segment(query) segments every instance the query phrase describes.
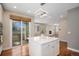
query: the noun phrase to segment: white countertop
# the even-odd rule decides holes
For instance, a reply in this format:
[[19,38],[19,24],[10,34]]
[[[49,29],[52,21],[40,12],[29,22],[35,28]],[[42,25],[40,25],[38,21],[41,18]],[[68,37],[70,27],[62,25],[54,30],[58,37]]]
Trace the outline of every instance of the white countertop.
[[45,36],[35,36],[37,37],[32,37],[28,39],[37,43],[42,44],[47,43],[53,41],[58,40],[58,38]]

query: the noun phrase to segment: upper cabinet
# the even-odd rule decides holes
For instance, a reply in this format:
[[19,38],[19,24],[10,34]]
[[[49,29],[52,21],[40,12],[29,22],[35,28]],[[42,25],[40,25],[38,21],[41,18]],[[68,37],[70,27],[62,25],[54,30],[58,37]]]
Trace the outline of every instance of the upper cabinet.
[[2,22],[2,19],[3,15],[2,17],[3,13],[3,9],[1,3],[0,6],[0,22]]

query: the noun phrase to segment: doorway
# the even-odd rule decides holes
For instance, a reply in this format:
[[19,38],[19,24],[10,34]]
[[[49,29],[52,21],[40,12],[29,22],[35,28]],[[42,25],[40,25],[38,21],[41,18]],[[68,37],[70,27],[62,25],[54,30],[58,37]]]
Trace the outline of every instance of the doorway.
[[29,33],[29,22],[18,21],[14,21],[13,19],[12,26],[12,48],[13,46],[12,51],[12,55],[17,56],[15,55],[20,56],[28,56],[29,54],[29,50],[28,46],[29,40],[28,41]]
[[13,47],[16,46],[28,44],[29,31],[29,22],[18,21],[14,21],[13,19],[12,26],[12,45]]

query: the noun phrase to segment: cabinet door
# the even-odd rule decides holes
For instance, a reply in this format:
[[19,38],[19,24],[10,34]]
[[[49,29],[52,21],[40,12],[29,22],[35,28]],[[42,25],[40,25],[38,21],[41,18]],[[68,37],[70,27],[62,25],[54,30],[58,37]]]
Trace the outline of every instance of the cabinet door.
[[52,50],[54,50],[53,53],[54,55],[58,55],[59,53],[59,41],[55,41],[53,45],[54,45],[54,49]]
[[59,41],[53,41],[45,44],[43,44],[42,49],[42,55],[45,56],[56,56],[59,52]]
[[53,56],[53,49],[50,43],[52,42],[45,44],[42,46],[42,55],[45,56]]

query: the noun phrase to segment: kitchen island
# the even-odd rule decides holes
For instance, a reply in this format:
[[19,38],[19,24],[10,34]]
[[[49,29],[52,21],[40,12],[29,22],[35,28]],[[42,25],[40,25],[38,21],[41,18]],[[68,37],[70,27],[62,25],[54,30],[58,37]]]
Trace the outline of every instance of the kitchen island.
[[59,39],[54,37],[42,36],[36,36],[38,37],[33,37],[29,38],[29,55],[34,56],[57,56],[59,53]]

